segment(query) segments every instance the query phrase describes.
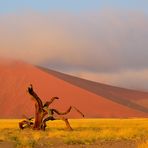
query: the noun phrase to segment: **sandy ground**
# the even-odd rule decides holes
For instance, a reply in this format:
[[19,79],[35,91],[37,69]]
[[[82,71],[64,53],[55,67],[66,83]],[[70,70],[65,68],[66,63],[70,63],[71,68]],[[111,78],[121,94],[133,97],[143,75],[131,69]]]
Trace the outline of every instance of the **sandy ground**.
[[[65,144],[59,139],[50,139],[50,145],[49,142],[49,138],[48,141],[45,139],[43,140],[37,141],[39,142],[34,145],[34,148],[136,148],[138,144],[138,143],[131,141],[123,141],[125,140],[119,141],[108,141],[104,142],[98,141],[93,144],[89,145],[78,145],[80,144],[70,145]],[[15,143],[11,142],[4,141],[0,141],[0,148],[14,148],[16,147]]]

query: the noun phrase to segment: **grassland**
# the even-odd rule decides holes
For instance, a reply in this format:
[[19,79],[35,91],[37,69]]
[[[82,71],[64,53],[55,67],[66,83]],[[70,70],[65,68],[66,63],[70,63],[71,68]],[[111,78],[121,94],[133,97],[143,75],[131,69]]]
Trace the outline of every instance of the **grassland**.
[[148,148],[148,119],[133,119],[70,119],[70,123],[74,130],[71,132],[65,130],[65,125],[63,121],[48,121],[48,127],[46,131],[35,131],[30,129],[20,130],[18,127],[18,122],[22,120],[8,120],[0,119],[0,147],[5,145],[13,147],[23,148],[40,147],[38,148],[47,147],[102,147],[100,146],[109,147],[118,147],[122,148],[122,146],[129,147]]

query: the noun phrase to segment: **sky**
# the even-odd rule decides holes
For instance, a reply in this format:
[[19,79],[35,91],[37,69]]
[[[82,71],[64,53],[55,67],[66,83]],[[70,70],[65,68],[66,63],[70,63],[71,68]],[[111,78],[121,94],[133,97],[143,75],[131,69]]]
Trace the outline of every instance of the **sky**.
[[80,1],[72,0],[33,0],[2,0],[0,3],[0,57],[3,57],[19,59],[33,64],[38,65],[87,79],[99,82],[122,87],[140,90],[148,91],[148,10],[148,0],[126,0],[122,1],[116,0],[78,0]]

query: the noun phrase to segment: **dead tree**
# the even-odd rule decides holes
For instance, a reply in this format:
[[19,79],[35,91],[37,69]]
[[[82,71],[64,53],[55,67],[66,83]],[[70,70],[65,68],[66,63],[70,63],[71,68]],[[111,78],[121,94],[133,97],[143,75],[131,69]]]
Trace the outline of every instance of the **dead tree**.
[[35,92],[34,93],[33,87],[31,84],[29,88],[28,86],[28,91],[29,93],[32,97],[35,102],[35,120],[33,128],[39,130],[42,128],[42,121],[44,117],[46,114],[46,113],[43,109],[43,104],[41,100]]
[[45,116],[48,115],[48,111],[44,108],[47,107],[48,109],[49,105],[55,100],[60,98],[56,97],[51,98],[51,100],[46,102],[43,106],[43,103],[41,99],[40,99],[38,95],[34,92],[33,87],[31,84],[28,88],[28,92],[31,96],[33,99],[35,103],[35,111],[34,122],[31,120],[34,118],[25,118],[27,119],[20,122],[19,121],[19,125],[20,129],[23,129],[28,127],[36,130],[45,130],[46,126],[46,122],[49,120],[57,120],[59,119],[65,121],[65,123],[67,127],[67,129],[72,130],[72,129],[69,123],[67,118],[63,117],[63,116],[59,118],[56,118],[53,116],[55,113],[59,115],[64,115],[68,114],[71,110],[73,108],[84,117],[84,115],[76,108],[72,106],[71,106],[64,112],[60,112],[56,109],[49,109],[49,110],[51,113],[51,115],[47,117]]

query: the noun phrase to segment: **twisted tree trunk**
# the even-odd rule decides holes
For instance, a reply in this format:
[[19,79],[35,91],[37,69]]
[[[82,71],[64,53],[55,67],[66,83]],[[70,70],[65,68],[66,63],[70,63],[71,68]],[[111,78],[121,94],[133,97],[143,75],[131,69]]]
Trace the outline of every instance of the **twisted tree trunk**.
[[33,87],[31,84],[29,88],[28,86],[28,91],[31,96],[32,96],[34,101],[35,101],[35,120],[33,128],[38,130],[42,129],[42,123],[44,116],[48,113],[45,112],[43,108],[43,104],[41,100],[35,92],[34,93]]
[[60,99],[58,97],[54,97],[50,99],[52,100],[46,102],[43,106],[43,103],[41,99],[40,99],[38,95],[34,92],[33,87],[31,84],[28,88],[28,92],[31,96],[33,99],[35,103],[35,113],[34,120],[35,118],[34,124],[33,121],[30,121],[34,118],[26,118],[27,119],[20,122],[19,123],[20,130],[21,129],[28,128],[26,127],[32,128],[36,130],[45,130],[46,126],[46,122],[49,120],[59,120],[59,119],[64,121],[66,125],[67,129],[72,130],[72,129],[69,123],[67,118],[63,117],[58,118],[54,118],[54,113],[58,114],[59,115],[64,115],[68,114],[71,110],[73,108],[80,114],[84,117],[83,113],[80,112],[76,107],[72,106],[69,107],[65,112],[61,112],[56,109],[49,109],[51,113],[51,116],[49,116],[45,118],[45,117],[48,113],[49,112],[45,109],[45,105],[48,108],[51,103],[56,99]]

